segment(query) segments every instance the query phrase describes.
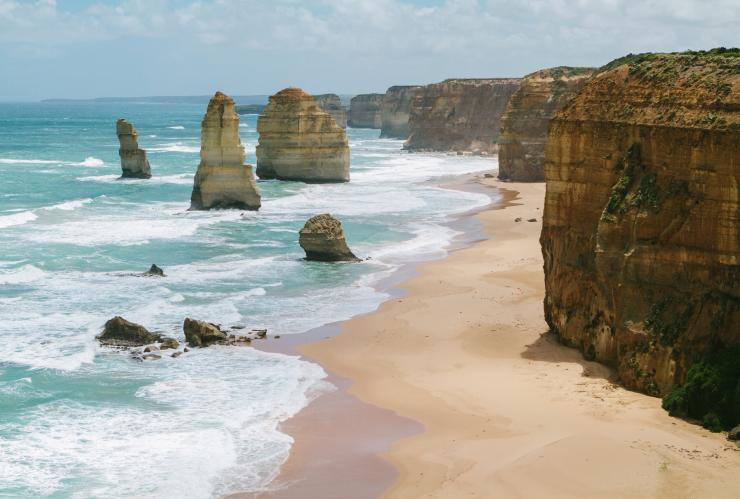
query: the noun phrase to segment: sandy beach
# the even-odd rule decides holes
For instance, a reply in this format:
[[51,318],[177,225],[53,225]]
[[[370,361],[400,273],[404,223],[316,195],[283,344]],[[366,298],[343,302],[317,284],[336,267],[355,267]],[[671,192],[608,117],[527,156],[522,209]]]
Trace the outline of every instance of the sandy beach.
[[[419,265],[416,275],[400,285],[405,294],[384,302],[377,311],[340,324],[340,332],[296,347],[307,358],[318,362],[342,381],[340,391],[320,398],[284,427],[296,440],[292,454],[270,491],[258,497],[344,498],[375,495],[362,484],[371,483],[374,472],[381,482],[394,478],[382,498],[599,497],[731,498],[740,495],[740,447],[697,426],[668,416],[660,407],[660,399],[625,390],[614,383],[611,369],[583,359],[579,352],[562,346],[547,331],[541,306],[544,294],[542,260],[539,243],[545,184],[501,183],[491,178],[478,178],[481,183],[501,189],[503,200],[495,207],[475,215],[488,237],[441,260]],[[349,464],[357,474],[346,473],[347,457],[329,442],[343,441],[342,428],[366,443],[364,457]],[[354,411],[332,412],[344,388],[354,402]],[[398,470],[394,474],[366,455],[390,445],[380,456]],[[322,431],[316,420],[331,420],[334,414],[341,414]],[[390,444],[389,434],[409,434]],[[415,431],[409,420],[420,423],[424,431]],[[353,482],[358,485],[357,496],[351,492]]]

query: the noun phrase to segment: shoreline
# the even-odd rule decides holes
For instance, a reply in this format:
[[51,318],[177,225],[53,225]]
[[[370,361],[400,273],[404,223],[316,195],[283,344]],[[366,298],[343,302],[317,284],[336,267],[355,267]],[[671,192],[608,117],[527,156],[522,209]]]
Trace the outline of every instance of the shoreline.
[[[613,383],[614,373],[608,367],[584,360],[578,351],[560,345],[547,331],[542,312],[544,289],[539,239],[544,191],[544,184],[513,184],[483,177],[482,184],[516,192],[515,202],[498,201],[505,209],[490,206],[469,217],[479,220],[487,237],[449,252],[445,258],[421,263],[395,287],[402,291],[383,302],[376,310],[335,325],[335,332],[294,345],[298,353],[343,380],[342,390],[365,406],[394,416],[390,428],[399,429],[399,421],[417,421],[424,431],[383,435],[382,444],[368,447],[392,466],[396,476],[381,497],[590,497],[613,494],[622,497],[735,497],[740,489],[740,450],[721,436],[667,415],[660,407],[660,399],[628,391]],[[314,454],[302,450],[312,438],[311,406],[320,407],[322,396],[282,426],[295,440],[291,455],[268,492],[233,497],[290,498],[348,497],[339,484],[362,484],[362,465],[349,463],[356,475],[334,468],[330,461],[312,471],[311,460],[322,457],[322,442],[313,440]],[[333,418],[328,429],[345,426],[328,405],[325,411],[313,410],[313,418]],[[377,489],[358,491],[350,497],[378,497]],[[348,431],[363,443],[374,437]],[[302,488],[311,481],[317,488]]]

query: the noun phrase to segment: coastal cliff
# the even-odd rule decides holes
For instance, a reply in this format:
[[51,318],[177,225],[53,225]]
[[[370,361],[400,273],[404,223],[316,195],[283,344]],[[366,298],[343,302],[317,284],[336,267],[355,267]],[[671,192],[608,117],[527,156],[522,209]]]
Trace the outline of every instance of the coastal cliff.
[[386,138],[407,139],[409,131],[408,125],[411,101],[418,86],[393,86],[389,88],[384,96],[381,106],[381,138]]
[[538,71],[524,77],[520,87],[511,97],[501,121],[501,133],[499,139],[499,179],[518,182],[533,182],[544,181],[544,154],[549,122],[555,113],[575,96],[594,72],[593,68],[556,67]]
[[210,101],[201,125],[201,139],[200,162],[194,180],[194,185],[191,197],[191,210],[206,210],[216,208],[234,208],[250,210],[258,210],[261,204],[261,197],[254,178],[251,165],[244,164],[244,153],[239,134],[239,118],[235,111],[233,100],[221,92],[217,92]]
[[415,91],[411,102],[409,122],[409,136],[403,148],[412,151],[450,151],[484,153],[496,153],[501,119],[510,97],[519,87],[521,80],[517,78],[503,79],[452,79],[421,87]]
[[151,170],[150,165],[144,150],[139,148],[137,131],[132,124],[127,122],[123,119],[118,119],[116,125],[116,130],[119,141],[119,154],[121,161],[122,174],[121,178],[137,178],[146,179],[151,178]]
[[334,118],[337,125],[341,128],[347,128],[348,114],[347,109],[342,105],[340,97],[335,94],[320,94],[313,96],[320,108],[329,114]]
[[257,126],[259,141],[256,151],[257,159],[257,175],[262,179],[298,180],[308,182],[349,182],[349,147],[345,131],[338,126],[333,118],[319,107],[314,98],[299,88],[291,87],[281,91],[270,97],[268,105],[258,119]]
[[580,348],[587,358],[614,365],[626,386],[659,396],[686,381],[691,366],[740,344],[740,112],[740,50],[715,49],[708,52],[631,55],[608,64],[551,121],[545,155],[546,200],[541,238],[546,283],[545,314],[549,325],[564,343]]
[[350,100],[349,122],[349,126],[356,128],[363,128],[380,129],[382,126],[382,117],[381,110],[384,94],[362,94],[354,97]]

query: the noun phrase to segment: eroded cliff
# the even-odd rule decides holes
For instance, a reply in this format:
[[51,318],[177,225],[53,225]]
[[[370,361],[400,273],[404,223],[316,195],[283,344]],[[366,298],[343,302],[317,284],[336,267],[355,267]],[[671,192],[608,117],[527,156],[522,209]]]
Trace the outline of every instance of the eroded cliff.
[[455,151],[481,153],[496,153],[501,119],[510,97],[519,87],[521,79],[515,78],[504,79],[453,79],[421,87],[415,91],[411,102],[409,122],[409,136],[403,148],[414,151]]
[[409,118],[411,101],[418,86],[392,86],[387,91],[383,98],[381,106],[381,138],[388,138],[407,139],[409,131]]
[[337,124],[340,128],[347,128],[348,114],[347,109],[342,105],[340,97],[335,94],[321,94],[313,96],[320,108],[332,116]]
[[362,94],[354,97],[350,100],[349,122],[349,126],[356,128],[365,128],[380,129],[382,125],[382,117],[381,110],[384,94]]
[[524,77],[519,88],[511,97],[501,121],[501,131],[499,139],[499,179],[523,182],[544,181],[544,157],[548,126],[554,114],[575,96],[594,72],[593,68],[556,67],[535,72]]
[[581,349],[586,357],[614,365],[625,385],[656,395],[666,393],[677,383],[683,382],[691,365],[713,352],[720,352],[740,342],[740,51],[719,49],[710,52],[629,56],[609,64],[551,121],[545,154],[546,200],[541,240],[545,264],[546,289],[545,310],[547,323],[564,342]]

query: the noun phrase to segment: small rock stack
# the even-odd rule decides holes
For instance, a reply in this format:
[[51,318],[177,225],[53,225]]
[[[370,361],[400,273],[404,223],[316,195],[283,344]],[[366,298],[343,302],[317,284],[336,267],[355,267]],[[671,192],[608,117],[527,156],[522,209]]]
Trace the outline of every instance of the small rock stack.
[[329,214],[322,214],[313,217],[306,222],[299,234],[299,243],[306,253],[306,259],[310,260],[327,262],[350,261],[360,261],[352,252],[347,245],[344,235],[341,222]]
[[116,125],[116,130],[120,145],[119,154],[121,161],[122,174],[121,178],[138,178],[147,179],[151,177],[151,170],[150,165],[146,157],[146,152],[138,147],[138,135],[133,125],[127,122],[123,119],[118,119]]
[[262,179],[295,180],[309,182],[349,182],[349,147],[345,131],[338,127],[334,119],[319,107],[313,97],[299,88],[292,87],[283,90],[270,97],[268,105],[258,119],[259,144],[256,151],[257,157],[257,175]]
[[205,115],[202,121],[200,161],[195,177],[191,200],[191,210],[206,210],[216,208],[233,208],[251,210],[258,210],[261,205],[261,197],[250,165],[244,163],[244,153],[239,134],[239,118],[232,99],[219,91],[210,101]]

